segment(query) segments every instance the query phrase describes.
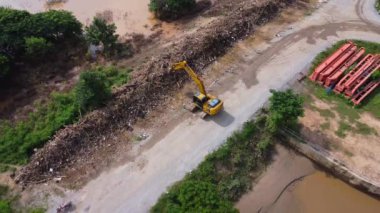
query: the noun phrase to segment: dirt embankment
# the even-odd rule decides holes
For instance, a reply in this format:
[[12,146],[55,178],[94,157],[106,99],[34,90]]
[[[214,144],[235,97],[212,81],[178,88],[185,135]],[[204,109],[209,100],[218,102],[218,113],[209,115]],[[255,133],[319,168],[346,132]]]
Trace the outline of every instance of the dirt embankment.
[[376,196],[380,196],[380,186],[361,176],[357,174],[348,168],[341,162],[332,157],[327,153],[315,147],[310,143],[305,144],[300,142],[297,139],[290,137],[288,133],[284,133],[285,138],[284,142],[305,156],[323,167],[339,178],[353,186],[359,189]]
[[112,138],[112,133],[119,129],[131,128],[134,123],[138,118],[142,118],[150,111],[155,109],[166,96],[171,94],[182,85],[186,78],[184,73],[173,74],[169,71],[172,63],[183,60],[189,61],[196,70],[200,70],[212,62],[219,56],[225,53],[228,48],[237,40],[246,36],[254,31],[256,26],[266,23],[278,14],[280,10],[297,1],[295,0],[262,0],[260,1],[245,1],[238,4],[223,17],[211,22],[208,26],[201,28],[192,34],[164,49],[161,54],[144,64],[140,70],[134,72],[133,80],[129,84],[122,87],[113,94],[113,98],[107,106],[88,114],[76,124],[68,126],[57,133],[53,139],[33,156],[29,164],[19,171],[16,177],[16,181],[22,184],[45,181],[58,176],[63,176],[62,172],[65,168],[77,166],[81,162],[94,158],[88,154],[94,151],[112,146],[111,142],[105,143],[105,138]]

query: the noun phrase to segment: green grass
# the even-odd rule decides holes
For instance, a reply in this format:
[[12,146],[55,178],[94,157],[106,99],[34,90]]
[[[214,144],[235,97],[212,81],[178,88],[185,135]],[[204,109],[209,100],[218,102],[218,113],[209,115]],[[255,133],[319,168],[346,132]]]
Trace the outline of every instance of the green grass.
[[379,13],[380,15],[380,0],[377,0],[376,3],[375,7]]
[[335,118],[335,116],[334,112],[330,111],[332,110],[326,109],[322,109],[316,108],[316,109],[322,117],[329,118]]
[[355,127],[355,132],[362,135],[376,135],[378,134],[376,130],[376,129],[373,128],[364,123],[358,122],[356,122]]
[[[335,103],[337,106],[335,109],[344,117],[352,121],[360,117],[359,113],[364,112],[369,112],[377,118],[380,119],[380,87],[376,90],[368,97],[364,100],[361,106],[354,108],[352,103],[341,95],[337,95],[332,92],[328,93],[325,88],[324,88],[308,80],[307,86],[316,97],[320,99],[331,103]],[[310,75],[316,67],[330,55],[334,52],[343,44],[348,40],[344,40],[338,42],[331,47],[317,55],[315,59],[314,59],[310,68]],[[366,54],[380,54],[380,44],[378,43],[371,42],[359,40],[352,40],[357,46],[366,48]]]
[[[66,125],[76,122],[82,114],[87,112],[80,110],[77,98],[77,90],[73,89],[71,92],[63,93],[53,93],[48,103],[43,105],[37,103],[35,112],[30,113],[26,120],[15,123],[10,123],[6,121],[0,121],[0,163],[9,164],[23,164],[27,162],[29,158],[33,153],[35,148],[40,148],[60,129]],[[99,68],[90,71],[100,73],[105,76],[105,83],[108,88],[126,83],[129,79],[129,74],[130,70],[119,70],[113,67],[108,68]],[[92,95],[96,97],[99,93],[94,92]],[[85,96],[87,94],[90,90],[86,90]],[[89,106],[88,110],[93,109]],[[98,106],[94,104],[93,108]]]
[[347,132],[349,132],[353,130],[353,127],[349,124],[343,121],[339,122],[339,127],[337,131],[335,132],[338,137],[345,138],[347,136]]

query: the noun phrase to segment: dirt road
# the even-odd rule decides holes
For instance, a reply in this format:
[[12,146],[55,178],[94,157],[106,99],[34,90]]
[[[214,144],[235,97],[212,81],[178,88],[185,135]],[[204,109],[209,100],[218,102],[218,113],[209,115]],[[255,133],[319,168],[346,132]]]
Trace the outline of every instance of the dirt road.
[[[225,74],[223,79],[213,86],[213,90],[225,91],[219,95],[225,102],[225,111],[215,118],[204,120],[194,117],[185,118],[158,141],[150,141],[144,142],[154,144],[139,155],[134,161],[113,169],[92,181],[79,191],[67,193],[67,199],[71,199],[75,204],[78,212],[147,212],[167,187],[179,180],[188,172],[195,168],[204,158],[208,153],[220,146],[229,135],[238,128],[265,104],[270,94],[268,90],[284,88],[298,73],[307,71],[308,66],[316,54],[336,41],[343,39],[362,39],[380,42],[380,18],[375,15],[375,11],[372,7],[374,0],[358,0],[354,1],[340,0],[331,0],[311,15],[306,17],[301,21],[288,27],[269,42],[263,43],[257,46],[249,42],[242,42],[238,44],[240,50],[227,54],[231,57],[240,59],[232,62],[240,62],[236,64],[231,64],[231,60],[221,60],[214,65],[238,74],[239,75]],[[209,69],[213,69],[212,65]]]

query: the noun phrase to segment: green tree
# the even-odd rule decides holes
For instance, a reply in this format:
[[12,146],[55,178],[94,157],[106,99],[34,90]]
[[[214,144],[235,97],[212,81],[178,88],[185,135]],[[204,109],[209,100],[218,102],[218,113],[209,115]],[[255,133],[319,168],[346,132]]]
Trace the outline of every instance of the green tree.
[[32,15],[25,11],[21,11],[2,7],[0,7],[0,54],[4,54],[8,56],[13,56],[23,50],[24,38],[26,33],[25,24],[26,20],[30,19],[31,16]]
[[95,108],[102,105],[109,98],[111,94],[111,90],[107,79],[105,74],[101,72],[91,71],[84,72],[80,75],[80,79],[75,89],[76,102],[78,106],[81,111],[87,111]]
[[44,56],[51,50],[53,46],[51,42],[49,42],[45,39],[40,37],[27,37],[29,38],[25,38],[25,42],[26,54],[30,57],[40,57]]
[[182,15],[189,12],[191,10],[196,6],[196,0],[150,0],[149,9],[154,13],[157,18],[162,19],[173,19],[177,18]]
[[85,37],[87,42],[91,44],[98,45],[100,44],[100,41],[104,46],[104,50],[106,53],[110,53],[115,47],[118,37],[117,33],[115,35],[116,29],[116,28],[115,24],[107,24],[105,20],[97,17],[95,17],[92,22],[90,26],[86,26],[85,29]]
[[66,39],[70,38],[71,39],[82,36],[82,25],[75,17],[71,12],[60,10],[50,10],[46,12],[37,13],[31,16],[31,18],[27,20],[25,27],[28,29],[27,32],[30,36],[42,37],[50,41],[56,41],[60,39]]
[[269,116],[266,125],[270,132],[276,132],[280,126],[289,125],[295,124],[299,117],[304,115],[303,102],[303,98],[296,94],[294,94],[292,90],[280,91],[271,90],[272,95],[270,98]]
[[37,57],[40,57],[55,45],[64,40],[72,39],[71,41],[81,38],[82,32],[82,25],[70,12],[50,10],[50,11],[33,14],[23,11],[0,7],[0,72],[0,78],[4,77],[6,73],[11,71],[9,68],[15,61],[22,60],[24,55],[30,56],[32,55],[36,57],[34,61],[37,61]]

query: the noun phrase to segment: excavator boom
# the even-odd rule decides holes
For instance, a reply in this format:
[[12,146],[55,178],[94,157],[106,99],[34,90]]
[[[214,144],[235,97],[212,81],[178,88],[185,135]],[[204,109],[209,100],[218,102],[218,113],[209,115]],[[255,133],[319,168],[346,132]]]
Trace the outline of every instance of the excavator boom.
[[203,82],[198,76],[192,68],[188,65],[186,61],[183,61],[175,64],[174,63],[173,69],[176,71],[185,70],[192,79],[195,82],[199,89],[200,93],[204,94],[206,97],[207,95]]

